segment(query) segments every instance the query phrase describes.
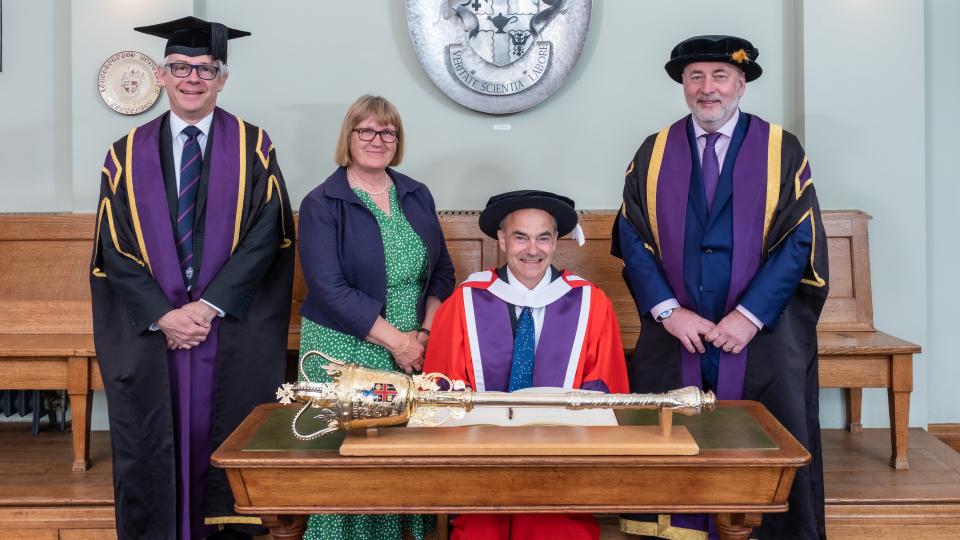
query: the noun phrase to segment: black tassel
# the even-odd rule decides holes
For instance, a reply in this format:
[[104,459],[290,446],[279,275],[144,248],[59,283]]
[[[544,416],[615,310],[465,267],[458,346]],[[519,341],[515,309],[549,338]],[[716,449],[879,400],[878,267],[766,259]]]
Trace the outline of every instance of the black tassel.
[[211,23],[211,42],[210,46],[211,54],[215,60],[219,60],[226,63],[228,51],[228,31],[227,27],[219,23]]

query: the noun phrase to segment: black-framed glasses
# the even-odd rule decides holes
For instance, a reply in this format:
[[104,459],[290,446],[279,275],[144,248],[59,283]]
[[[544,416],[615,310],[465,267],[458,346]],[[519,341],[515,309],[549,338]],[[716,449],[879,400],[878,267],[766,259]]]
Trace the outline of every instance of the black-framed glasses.
[[171,62],[166,66],[174,77],[181,78],[186,78],[190,76],[191,71],[196,70],[198,77],[204,80],[212,80],[216,78],[219,72],[220,68],[214,65],[199,64],[197,65],[180,62]]
[[399,132],[392,130],[376,130],[368,128],[357,128],[352,130],[352,131],[357,133],[358,137],[361,141],[368,142],[373,141],[376,136],[379,135],[383,143],[391,143],[396,142],[399,136]]

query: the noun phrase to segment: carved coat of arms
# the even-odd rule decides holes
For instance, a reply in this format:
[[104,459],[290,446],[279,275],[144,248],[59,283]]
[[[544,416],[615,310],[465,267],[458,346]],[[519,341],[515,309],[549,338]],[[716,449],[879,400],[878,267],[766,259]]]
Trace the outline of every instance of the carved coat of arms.
[[520,111],[535,105],[549,96],[560,86],[579,58],[589,25],[592,4],[591,0],[406,0],[408,26],[420,61],[432,81],[458,103],[479,111],[500,114]]

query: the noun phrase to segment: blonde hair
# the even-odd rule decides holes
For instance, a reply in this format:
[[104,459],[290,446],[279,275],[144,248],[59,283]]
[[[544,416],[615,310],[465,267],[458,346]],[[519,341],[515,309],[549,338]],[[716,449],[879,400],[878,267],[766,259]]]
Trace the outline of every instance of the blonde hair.
[[376,123],[384,125],[393,124],[398,134],[395,153],[389,165],[394,166],[399,165],[402,160],[404,148],[404,131],[400,116],[395,106],[387,100],[381,96],[363,95],[352,104],[346,114],[342,123],[334,158],[338,165],[346,167],[352,163],[352,158],[350,154],[350,139],[356,126],[366,118],[371,116]]

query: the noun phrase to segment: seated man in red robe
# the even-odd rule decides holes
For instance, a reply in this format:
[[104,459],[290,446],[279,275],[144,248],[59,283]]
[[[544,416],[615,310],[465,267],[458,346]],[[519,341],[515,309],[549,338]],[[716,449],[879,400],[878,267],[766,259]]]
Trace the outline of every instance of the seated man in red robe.
[[[479,218],[481,231],[498,241],[508,263],[504,267],[471,274],[440,307],[434,319],[423,371],[444,373],[451,378],[462,380],[476,391],[513,391],[536,386],[558,387],[618,393],[628,392],[627,374],[617,320],[609,299],[599,288],[578,276],[551,266],[558,238],[575,230],[583,243],[573,200],[549,192],[525,190],[493,196]],[[600,530],[592,515],[461,514],[453,518],[451,539],[598,539]]]

